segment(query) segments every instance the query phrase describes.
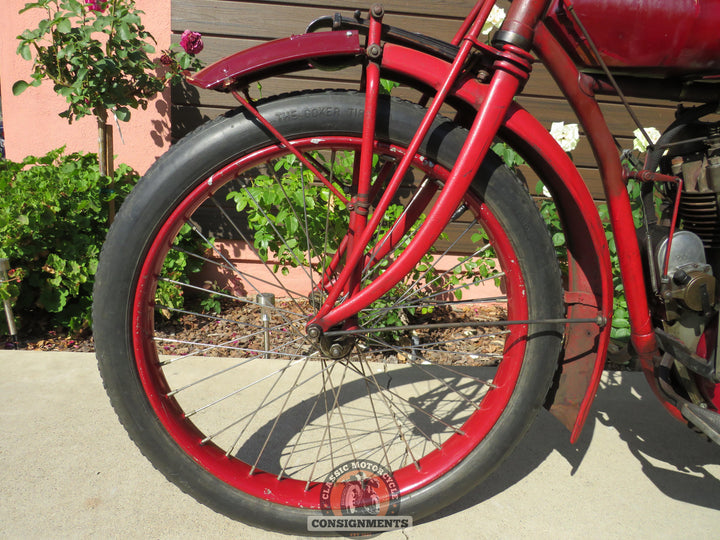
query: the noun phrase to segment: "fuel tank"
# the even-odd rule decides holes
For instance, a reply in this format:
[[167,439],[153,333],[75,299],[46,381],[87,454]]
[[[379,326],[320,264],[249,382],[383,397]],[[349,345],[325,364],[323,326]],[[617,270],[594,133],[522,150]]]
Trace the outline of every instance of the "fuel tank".
[[720,74],[720,0],[553,0],[546,19],[547,27],[566,49],[580,68],[595,69],[599,67],[595,61],[585,38],[577,26],[568,10],[568,5],[572,5],[577,15],[600,52],[604,60],[613,72],[655,76],[705,76]]

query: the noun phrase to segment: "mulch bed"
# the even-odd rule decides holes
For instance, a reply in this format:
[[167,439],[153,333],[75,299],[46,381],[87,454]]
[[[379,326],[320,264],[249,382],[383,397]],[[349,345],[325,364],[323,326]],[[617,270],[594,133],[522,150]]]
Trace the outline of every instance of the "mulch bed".
[[18,338],[17,344],[12,341],[8,335],[1,338],[6,350],[10,350],[15,349],[19,350],[40,351],[62,351],[85,352],[95,352],[94,343],[92,335],[88,332],[84,332],[77,335],[69,335],[66,333],[54,331],[49,331],[43,334],[26,336],[21,334]]
[[[179,342],[206,342],[210,338],[215,343],[231,342],[237,338],[237,324],[187,315],[165,321],[160,324],[159,336],[166,337]],[[20,335],[16,344],[6,336],[1,336],[0,341],[6,350],[51,351],[61,351],[90,353],[95,351],[92,333],[88,330],[71,335],[59,331],[36,328],[34,332],[28,335]],[[633,370],[638,369],[626,347],[616,344],[612,344],[606,368],[610,370]],[[247,320],[253,322],[257,321],[258,315],[240,307],[235,307],[223,314],[224,318],[240,322]],[[442,335],[433,336],[433,340],[451,342],[462,337],[460,334],[466,329],[442,330]],[[162,345],[166,354],[184,354],[188,352],[183,344],[167,343]],[[254,343],[245,343],[246,347],[259,346]],[[474,317],[478,314],[468,313],[467,317]],[[453,332],[458,333],[457,337],[453,336]],[[391,359],[392,364],[398,360]],[[486,314],[491,316],[496,314]]]

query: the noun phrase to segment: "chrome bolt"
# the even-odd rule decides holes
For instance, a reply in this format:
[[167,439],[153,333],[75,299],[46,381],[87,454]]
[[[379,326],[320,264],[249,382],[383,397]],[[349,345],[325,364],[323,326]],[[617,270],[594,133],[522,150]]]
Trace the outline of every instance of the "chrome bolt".
[[307,328],[306,332],[308,337],[314,341],[318,341],[322,335],[322,329],[317,325],[312,325]]
[[264,331],[264,344],[265,358],[269,358],[270,344],[270,332],[271,312],[275,305],[275,295],[271,293],[261,293],[256,296],[256,301],[261,307],[261,320]]

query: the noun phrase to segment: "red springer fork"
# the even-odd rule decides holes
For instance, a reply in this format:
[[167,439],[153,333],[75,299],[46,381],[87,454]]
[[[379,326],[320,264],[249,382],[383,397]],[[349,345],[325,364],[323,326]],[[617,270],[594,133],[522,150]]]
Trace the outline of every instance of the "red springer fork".
[[[362,290],[348,287],[350,280],[357,278],[359,266],[363,260],[364,250],[374,233],[447,96],[462,73],[468,56],[474,47],[478,46],[477,39],[493,2],[485,2],[489,7],[480,10],[462,42],[447,79],[435,98],[376,207],[372,216],[367,222],[358,217],[353,223],[363,228],[354,244],[347,252],[346,265],[333,285],[325,302],[307,327],[311,334],[317,335],[353,318],[360,310],[366,308],[401,281],[428,251],[456,210],[486,155],[513,99],[530,74],[532,57],[524,48],[506,43],[501,50],[497,50],[488,95],[476,116],[467,139],[443,189],[414,238],[398,258],[376,279]],[[517,10],[522,23],[519,27],[512,18],[512,10],[509,20],[512,28],[533,27],[541,13]],[[375,115],[377,101],[374,87],[375,70],[367,75],[369,109],[366,114]],[[353,293],[339,305],[335,305],[341,293],[352,289]],[[363,143],[370,145],[374,132],[363,133]],[[366,129],[375,121],[367,119]],[[375,45],[370,41],[368,47]],[[371,20],[371,38],[373,33]]]

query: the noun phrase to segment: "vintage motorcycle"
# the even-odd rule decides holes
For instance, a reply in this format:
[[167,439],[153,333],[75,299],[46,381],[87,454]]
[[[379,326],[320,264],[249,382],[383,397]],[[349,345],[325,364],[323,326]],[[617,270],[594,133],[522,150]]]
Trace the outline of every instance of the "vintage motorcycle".
[[[490,45],[480,35],[494,2],[479,0],[450,44],[387,25],[381,5],[353,17],[329,16],[313,22],[305,34],[269,42],[226,58],[189,77],[193,85],[235,95],[240,107],[183,138],[152,167],[123,206],[106,240],[96,278],[94,328],[100,371],[114,407],[133,440],[158,469],[183,490],[218,511],[260,527],[307,535],[309,518],[343,513],[324,488],[371,464],[392,485],[372,502],[377,515],[426,516],[456,500],[483,480],[516,445],[543,404],[578,437],[598,386],[609,346],[614,290],[608,243],[596,206],[573,162],[538,121],[515,102],[538,58],[547,68],[578,117],[599,164],[630,316],[632,348],[655,392],[672,416],[720,443],[717,273],[720,269],[720,123],[711,121],[718,108],[720,0],[679,0],[638,4],[627,0],[515,0]],[[685,102],[640,167],[625,167],[595,97],[610,94]],[[248,89],[265,78],[312,69],[333,70],[356,66],[362,70],[358,91],[305,91],[253,100]],[[552,195],[567,239],[560,261],[537,207],[520,176],[489,149],[500,141],[519,154]],[[630,178],[641,183],[642,222],[636,227],[626,186]],[[386,80],[417,92],[416,104],[387,94]],[[179,339],[172,328],[196,326],[195,339]]]

